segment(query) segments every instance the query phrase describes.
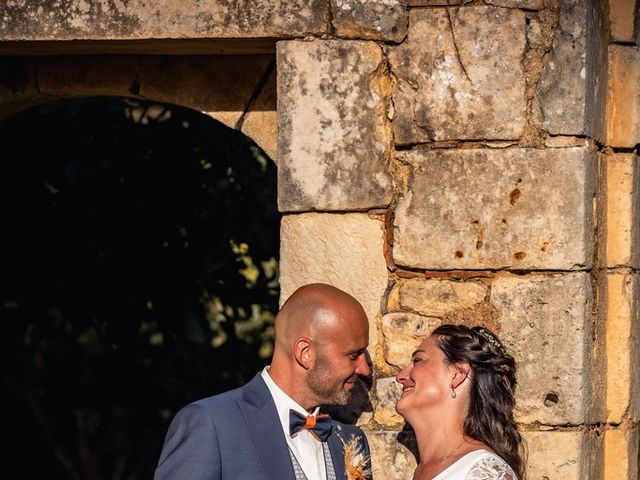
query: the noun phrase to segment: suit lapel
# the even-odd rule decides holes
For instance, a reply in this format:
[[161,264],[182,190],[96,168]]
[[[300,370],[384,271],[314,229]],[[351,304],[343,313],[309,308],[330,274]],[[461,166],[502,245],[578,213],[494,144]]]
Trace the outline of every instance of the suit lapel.
[[243,415],[248,428],[260,454],[261,459],[271,480],[295,480],[295,475],[286,441],[274,402],[265,383],[259,374],[243,388],[243,397],[237,403]]
[[340,432],[339,425],[334,422],[332,432],[327,441],[332,459],[337,480],[346,480],[347,477],[345,465],[344,448],[343,444],[339,436],[344,434]]

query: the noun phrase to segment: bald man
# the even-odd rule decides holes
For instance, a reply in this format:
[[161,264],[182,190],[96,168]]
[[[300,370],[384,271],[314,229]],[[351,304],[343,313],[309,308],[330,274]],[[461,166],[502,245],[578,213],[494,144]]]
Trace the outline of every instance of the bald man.
[[368,343],[368,321],[362,306],[350,295],[334,287],[324,284],[310,284],[297,289],[285,303],[276,317],[274,354],[270,365],[243,387],[192,403],[178,412],[170,425],[155,474],[155,480],[330,480],[371,479],[369,449],[366,437],[358,427],[337,422],[319,411],[321,405],[346,405],[358,376],[370,376],[370,371],[365,354]]

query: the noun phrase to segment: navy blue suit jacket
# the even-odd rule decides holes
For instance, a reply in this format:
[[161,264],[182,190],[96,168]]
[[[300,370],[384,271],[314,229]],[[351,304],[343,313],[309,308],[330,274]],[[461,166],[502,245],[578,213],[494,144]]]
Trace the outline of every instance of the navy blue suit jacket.
[[[168,431],[158,465],[153,480],[296,480],[287,444],[272,396],[259,373],[243,387],[192,403],[180,410],[173,419]],[[357,427],[334,421],[332,433],[327,441],[338,480],[346,480],[343,440],[347,442],[354,437],[359,437],[369,459],[369,447],[364,433]]]

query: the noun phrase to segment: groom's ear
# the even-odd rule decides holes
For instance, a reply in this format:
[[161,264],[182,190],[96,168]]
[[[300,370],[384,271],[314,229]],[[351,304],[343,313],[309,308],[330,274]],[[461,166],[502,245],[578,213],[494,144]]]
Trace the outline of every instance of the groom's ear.
[[458,388],[468,377],[470,370],[470,365],[465,362],[460,362],[462,363],[457,363],[453,365],[454,371],[454,375],[452,379],[451,384],[453,388]]
[[307,370],[312,366],[313,362],[314,353],[311,339],[307,337],[300,337],[294,342],[293,354],[297,363],[306,370]]

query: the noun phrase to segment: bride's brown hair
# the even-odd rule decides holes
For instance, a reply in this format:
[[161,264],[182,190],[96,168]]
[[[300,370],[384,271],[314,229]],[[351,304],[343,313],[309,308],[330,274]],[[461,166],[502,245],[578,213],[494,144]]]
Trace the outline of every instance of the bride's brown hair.
[[467,363],[471,366],[471,380],[469,409],[464,424],[465,435],[485,443],[511,467],[519,479],[524,479],[524,446],[513,415],[515,405],[516,369],[514,358],[508,354],[495,334],[483,327],[468,327],[461,325],[441,325],[432,332],[440,349],[444,354],[446,362],[450,364]]

